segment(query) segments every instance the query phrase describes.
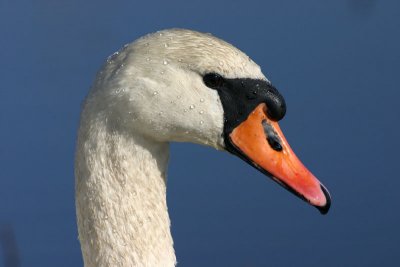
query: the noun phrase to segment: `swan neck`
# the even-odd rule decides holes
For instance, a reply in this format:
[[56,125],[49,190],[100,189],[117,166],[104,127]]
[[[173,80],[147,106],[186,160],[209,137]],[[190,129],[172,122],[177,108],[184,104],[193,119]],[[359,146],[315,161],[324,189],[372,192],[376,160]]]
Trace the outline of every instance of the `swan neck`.
[[82,249],[84,262],[86,267],[99,266],[174,266],[176,262],[170,230],[170,221],[167,209],[166,196],[166,169],[168,161],[169,151],[169,143],[160,143],[149,140],[141,136],[110,130],[107,125],[94,121],[90,123],[82,123],[79,131],[75,165],[76,185],[76,202],[79,237]]

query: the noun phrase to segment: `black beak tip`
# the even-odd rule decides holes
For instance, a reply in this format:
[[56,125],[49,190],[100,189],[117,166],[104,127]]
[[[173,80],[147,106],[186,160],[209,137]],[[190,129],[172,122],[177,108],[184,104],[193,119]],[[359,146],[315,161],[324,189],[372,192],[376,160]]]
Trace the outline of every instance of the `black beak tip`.
[[321,184],[321,189],[323,192],[326,198],[326,202],[325,206],[315,206],[320,212],[322,215],[326,215],[328,212],[331,206],[331,198],[329,193],[326,188],[322,185]]

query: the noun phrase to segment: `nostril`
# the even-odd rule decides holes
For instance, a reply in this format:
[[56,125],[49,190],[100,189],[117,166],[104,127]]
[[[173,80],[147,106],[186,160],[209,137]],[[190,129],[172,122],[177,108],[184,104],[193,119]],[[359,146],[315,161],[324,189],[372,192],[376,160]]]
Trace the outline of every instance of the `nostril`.
[[269,136],[268,135],[267,140],[272,149],[276,151],[282,151],[282,147],[281,144],[280,144],[278,139],[274,136]]
[[263,120],[262,123],[266,137],[267,140],[269,144],[272,149],[279,152],[283,150],[280,139],[273,128],[267,121],[268,120]]

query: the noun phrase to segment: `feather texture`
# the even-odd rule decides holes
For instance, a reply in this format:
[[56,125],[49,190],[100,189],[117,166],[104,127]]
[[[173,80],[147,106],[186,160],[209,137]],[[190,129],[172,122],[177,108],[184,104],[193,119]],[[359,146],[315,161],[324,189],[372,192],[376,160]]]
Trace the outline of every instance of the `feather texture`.
[[75,170],[76,182],[76,203],[79,234],[85,266],[175,266],[176,262],[170,230],[170,223],[166,200],[166,173],[169,150],[169,142],[173,141],[197,143],[224,150],[224,143],[222,138],[223,126],[223,109],[217,92],[205,86],[202,80],[203,74],[216,72],[230,78],[254,78],[266,80],[259,67],[242,52],[231,45],[213,36],[188,30],[172,29],[145,36],[126,46],[110,57],[99,72],[92,88],[83,105],[76,152]]

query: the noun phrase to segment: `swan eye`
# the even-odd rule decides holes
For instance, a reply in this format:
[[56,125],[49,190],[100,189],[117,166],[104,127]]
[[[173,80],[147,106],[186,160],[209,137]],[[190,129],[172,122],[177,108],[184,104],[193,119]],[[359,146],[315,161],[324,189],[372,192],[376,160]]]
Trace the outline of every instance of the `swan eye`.
[[210,73],[204,75],[203,80],[206,86],[211,88],[213,89],[217,89],[223,86],[224,82],[224,78],[220,75],[216,73]]

